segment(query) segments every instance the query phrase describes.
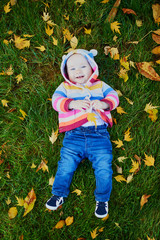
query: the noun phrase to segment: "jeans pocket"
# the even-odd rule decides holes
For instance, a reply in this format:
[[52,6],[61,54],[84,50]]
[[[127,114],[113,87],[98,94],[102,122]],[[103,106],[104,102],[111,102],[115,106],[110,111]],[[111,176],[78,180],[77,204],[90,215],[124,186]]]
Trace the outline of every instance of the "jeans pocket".
[[110,140],[110,136],[107,130],[108,129],[101,129],[97,131],[97,134],[102,137],[107,138],[109,140]]

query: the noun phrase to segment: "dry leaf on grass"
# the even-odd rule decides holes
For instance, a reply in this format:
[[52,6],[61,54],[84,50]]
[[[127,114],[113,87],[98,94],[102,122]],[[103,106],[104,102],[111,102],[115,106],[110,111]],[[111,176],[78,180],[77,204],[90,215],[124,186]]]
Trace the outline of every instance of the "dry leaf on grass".
[[18,212],[16,207],[11,207],[8,212],[9,218],[12,219],[16,217]]
[[139,62],[141,63],[136,63],[136,65],[138,69],[138,70],[141,74],[147,78],[148,78],[155,81],[160,81],[160,77],[153,68],[152,68],[150,63],[148,62]]
[[141,197],[140,204],[141,208],[140,209],[142,209],[142,208],[144,205],[144,204],[148,202],[148,198],[152,195],[144,195]]

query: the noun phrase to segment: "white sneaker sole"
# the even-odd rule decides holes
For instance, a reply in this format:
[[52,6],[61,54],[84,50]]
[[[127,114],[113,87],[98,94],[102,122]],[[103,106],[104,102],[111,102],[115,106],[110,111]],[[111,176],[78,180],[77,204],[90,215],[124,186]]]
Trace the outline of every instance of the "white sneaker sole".
[[103,215],[98,215],[95,211],[95,216],[98,218],[103,218],[107,216],[109,214],[107,213]]

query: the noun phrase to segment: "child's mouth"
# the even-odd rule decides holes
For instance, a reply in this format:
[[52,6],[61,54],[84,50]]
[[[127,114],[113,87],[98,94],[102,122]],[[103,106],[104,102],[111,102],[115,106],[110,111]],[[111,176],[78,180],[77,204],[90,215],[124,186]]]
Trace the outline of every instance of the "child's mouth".
[[80,79],[84,77],[84,75],[83,75],[75,77],[78,79]]

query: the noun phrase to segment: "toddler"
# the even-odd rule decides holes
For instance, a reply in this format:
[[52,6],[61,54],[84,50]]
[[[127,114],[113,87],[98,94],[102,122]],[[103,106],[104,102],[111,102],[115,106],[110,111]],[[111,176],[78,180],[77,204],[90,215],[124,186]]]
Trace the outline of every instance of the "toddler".
[[64,203],[64,199],[69,195],[69,189],[73,175],[78,165],[84,158],[88,158],[91,162],[93,167],[96,181],[96,188],[94,192],[96,202],[95,215],[99,218],[103,218],[107,216],[108,212],[108,203],[110,196],[112,185],[112,147],[107,127],[112,127],[112,118],[110,112],[118,106],[119,101],[117,92],[104,82],[97,79],[98,75],[98,67],[94,59],[97,54],[96,50],[89,51],[82,49],[77,49],[63,56],[63,60],[61,64],[61,72],[65,80],[55,91],[52,98],[52,103],[53,107],[59,114],[59,132],[65,132],[65,136],[63,142],[63,146],[61,149],[61,156],[52,189],[53,196],[46,202],[46,207],[51,210],[55,210]]

